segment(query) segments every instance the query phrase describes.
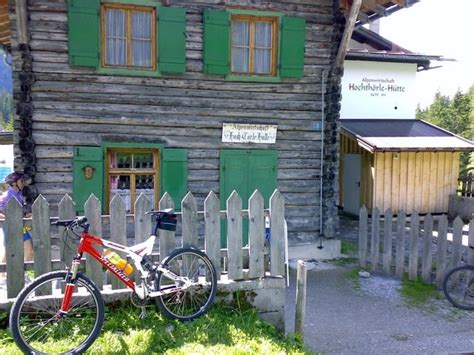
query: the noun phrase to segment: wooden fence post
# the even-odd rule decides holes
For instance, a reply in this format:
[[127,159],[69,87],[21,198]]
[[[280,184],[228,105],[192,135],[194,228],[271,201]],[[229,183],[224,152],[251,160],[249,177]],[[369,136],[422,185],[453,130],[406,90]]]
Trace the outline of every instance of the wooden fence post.
[[[141,193],[135,202],[134,209],[134,219],[135,239],[134,243],[137,244],[143,242],[148,239],[152,230],[152,215],[146,215],[146,213],[152,209],[152,205],[150,200],[146,196],[144,193]],[[157,243],[159,241],[154,241]]]
[[422,278],[423,282],[427,283],[431,283],[432,259],[433,227],[433,218],[431,214],[427,214],[425,217],[423,226],[424,230],[423,243],[422,271]]
[[367,237],[368,215],[367,210],[365,206],[362,206],[359,213],[359,266],[364,269],[366,268],[367,264],[367,243],[368,239]]
[[448,222],[446,215],[442,215],[438,221],[438,236],[437,251],[436,274],[436,282],[438,287],[442,287],[442,283],[446,269],[447,238]]
[[[70,196],[67,193],[61,200],[58,207],[58,220],[67,220],[75,218],[76,214],[75,209],[75,204]],[[76,252],[71,239],[66,234],[65,238],[60,238],[59,246],[62,259],[66,267],[71,267],[72,260]],[[59,227],[59,233],[62,235],[63,231],[62,227]]]
[[[159,242],[160,260],[162,260],[168,255],[176,248],[175,233],[174,231],[163,230],[159,230]],[[160,200],[159,205],[160,210],[170,208],[174,210],[175,207],[174,202],[169,194],[166,192]]]
[[383,254],[383,269],[385,273],[389,274],[391,273],[392,255],[392,233],[393,229],[392,220],[392,212],[390,208],[385,211],[384,220],[384,231]]
[[275,190],[271,195],[269,204],[270,208],[270,225],[271,229],[270,252],[271,261],[270,272],[272,276],[280,276],[285,275],[285,205],[284,198],[278,190]]
[[215,193],[211,191],[206,198],[204,202],[204,206],[205,212],[204,216],[205,220],[205,251],[213,263],[216,270],[217,277],[219,280],[221,271],[220,238],[221,219],[220,216],[220,203],[218,198]]
[[461,260],[461,251],[463,234],[463,230],[464,224],[461,218],[459,216],[454,220],[453,225],[453,233],[452,254],[451,259],[450,268],[453,268],[459,265]]
[[188,192],[184,198],[181,203],[182,217],[182,235],[183,247],[192,246],[198,247],[198,226],[199,224],[197,216],[197,205],[194,197],[191,192]]
[[4,226],[4,232],[6,255],[7,288],[7,298],[15,298],[24,286],[24,258],[23,235],[23,208],[14,197],[8,201],[5,211],[6,220]]
[[396,261],[396,275],[401,278],[404,276],[405,268],[405,228],[406,218],[405,214],[403,210],[401,210],[398,215],[397,224],[397,232],[396,255],[395,259]]
[[301,260],[298,260],[297,267],[297,283],[296,296],[295,319],[295,334],[301,334],[302,339],[304,339],[304,320],[306,301],[306,291],[307,271],[307,267],[305,262]]
[[410,243],[409,266],[409,280],[416,280],[418,275],[418,249],[419,227],[419,217],[418,213],[414,212],[411,216],[410,227]]
[[[127,234],[126,211],[126,207],[124,202],[119,194],[115,194],[110,202],[110,241],[120,244],[125,245],[127,244],[127,240],[126,236]],[[112,276],[111,283],[113,289],[118,289],[127,287],[117,278]],[[126,255],[119,253],[122,258],[126,259]]]
[[380,254],[380,211],[377,207],[372,210],[372,220],[371,243],[370,247],[371,253],[371,271],[377,271]]
[[[94,235],[101,237],[102,235],[101,203],[94,194],[91,194],[84,206],[85,213],[85,217],[86,217],[90,226],[89,232]],[[91,255],[87,254],[86,257],[86,271],[88,275],[96,284],[100,291],[103,287],[103,273],[101,264],[96,261]],[[103,252],[101,251],[96,248],[99,252]]]
[[258,190],[255,190],[248,202],[249,210],[249,278],[256,278],[264,276],[264,241],[265,237],[264,232],[264,199]]
[[41,195],[39,195],[32,205],[32,235],[34,250],[34,260],[36,261],[34,264],[35,278],[52,270],[51,261],[51,243],[50,222],[49,205],[45,198]]
[[241,213],[242,209],[242,202],[240,197],[236,191],[234,190],[229,197],[227,201],[227,238],[228,260],[228,273],[229,279],[236,280],[243,278],[243,255],[242,246],[243,242],[242,237],[242,217]]

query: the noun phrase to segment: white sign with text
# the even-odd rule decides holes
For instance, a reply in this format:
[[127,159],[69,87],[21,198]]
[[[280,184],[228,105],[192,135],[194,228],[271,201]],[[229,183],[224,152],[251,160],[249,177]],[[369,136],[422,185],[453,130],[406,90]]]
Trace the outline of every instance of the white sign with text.
[[222,136],[222,142],[237,143],[251,143],[272,144],[276,142],[277,125],[246,124],[245,124],[223,123]]
[[386,118],[409,119],[415,118],[416,104],[416,91],[415,84],[417,65],[410,63],[395,63],[356,61],[346,60],[344,64],[344,75],[342,79],[342,91],[341,118],[345,119],[356,118]]

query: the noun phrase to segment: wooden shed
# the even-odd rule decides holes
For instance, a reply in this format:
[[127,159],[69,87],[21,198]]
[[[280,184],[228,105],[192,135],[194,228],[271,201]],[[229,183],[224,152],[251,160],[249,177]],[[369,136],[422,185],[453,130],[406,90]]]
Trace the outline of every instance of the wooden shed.
[[455,194],[459,172],[459,160],[461,151],[474,151],[474,146],[472,142],[424,121],[403,119],[398,120],[388,119],[343,119],[341,123],[341,141],[340,148],[341,160],[339,180],[340,190],[340,205],[346,213],[357,214],[360,206],[364,205],[371,209],[377,206],[382,212],[390,208],[394,214],[402,210],[408,213],[447,213],[449,194]]

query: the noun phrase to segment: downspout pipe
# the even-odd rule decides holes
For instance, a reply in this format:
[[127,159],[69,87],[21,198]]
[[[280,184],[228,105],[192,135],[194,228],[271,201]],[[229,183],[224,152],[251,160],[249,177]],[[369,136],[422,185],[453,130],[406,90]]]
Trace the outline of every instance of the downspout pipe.
[[321,141],[320,164],[320,243],[318,248],[322,249],[323,224],[323,189],[324,175],[323,171],[324,165],[325,131],[325,104],[326,82],[326,72],[327,71],[323,70],[321,76],[322,87],[321,102]]

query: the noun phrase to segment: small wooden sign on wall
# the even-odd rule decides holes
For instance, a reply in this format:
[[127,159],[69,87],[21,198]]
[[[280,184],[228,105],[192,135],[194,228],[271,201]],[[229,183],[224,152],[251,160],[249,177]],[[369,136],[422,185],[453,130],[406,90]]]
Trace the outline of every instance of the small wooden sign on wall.
[[237,143],[251,143],[272,144],[276,143],[277,125],[246,124],[223,123],[222,136],[222,142]]

